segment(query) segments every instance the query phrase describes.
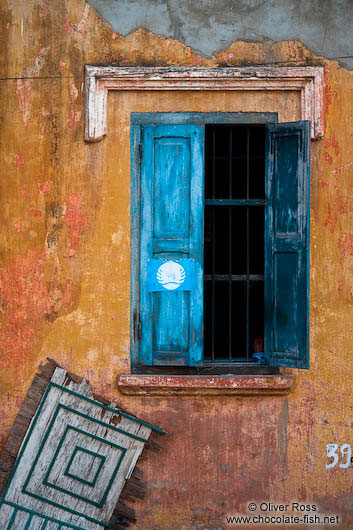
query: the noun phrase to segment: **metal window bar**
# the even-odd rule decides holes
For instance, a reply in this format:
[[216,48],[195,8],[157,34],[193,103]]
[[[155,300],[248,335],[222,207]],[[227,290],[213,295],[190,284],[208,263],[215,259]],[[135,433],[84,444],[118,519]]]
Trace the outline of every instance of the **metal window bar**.
[[[246,206],[246,272],[247,276],[246,285],[246,356],[247,362],[249,359],[249,296],[249,262],[250,258],[249,237],[249,206]],[[246,130],[246,199],[249,199],[249,166],[250,144],[249,127]]]
[[[228,142],[229,156],[216,156],[216,137],[218,130],[223,126],[207,126],[206,131],[206,140],[207,144],[205,170],[205,180],[210,179],[210,169],[212,176],[211,198],[206,196],[204,208],[210,211],[212,242],[212,274],[205,274],[204,278],[205,284],[211,283],[211,307],[209,313],[209,322],[205,321],[205,328],[209,326],[211,330],[211,344],[205,344],[205,360],[212,363],[219,362],[232,362],[238,359],[233,351],[234,345],[234,337],[232,337],[234,304],[232,287],[234,282],[245,282],[245,305],[244,309],[246,325],[245,336],[246,343],[243,358],[247,362],[251,362],[252,356],[250,338],[251,333],[250,318],[250,291],[252,282],[264,282],[264,274],[250,274],[250,210],[257,206],[265,207],[266,202],[265,198],[250,198],[250,180],[252,176],[250,172],[250,160],[264,158],[250,152],[250,141],[251,127],[242,127],[243,132],[246,136],[246,151],[245,155],[246,161],[246,186],[245,197],[234,199],[232,185],[233,161],[244,156],[233,156],[233,131],[235,126],[227,128],[229,132]],[[246,267],[245,274],[232,274],[232,245],[236,244],[233,232],[232,221],[233,209],[241,206],[246,208]],[[228,211],[228,274],[216,274],[215,267],[216,241],[216,208],[227,207]],[[227,309],[228,313],[225,317],[228,323],[227,351],[222,356],[221,360],[216,352],[218,341],[215,327],[216,301],[216,296],[220,296],[216,286],[216,282],[228,282],[228,300]],[[216,198],[216,160],[228,160],[228,176],[229,198]],[[217,245],[217,254],[221,251]],[[205,186],[206,191],[211,186]]]
[[[228,236],[229,252],[229,262],[228,295],[228,309],[229,313],[228,318],[228,353],[229,361],[232,361],[232,282],[231,278],[232,274],[232,251],[231,253],[232,245],[232,209],[230,206],[228,209],[229,214],[228,225],[229,232]],[[232,155],[231,157],[232,149],[232,128],[230,128],[229,141],[229,149],[230,153],[229,164],[229,199],[233,198],[232,197]]]
[[[214,308],[215,292],[215,232],[216,228],[215,223],[215,211],[212,207],[212,269],[212,308],[211,312],[212,326],[211,338],[212,342],[212,347],[211,351],[212,357],[212,362],[216,361],[215,360],[215,312]],[[213,157],[213,169],[212,173],[213,177],[212,186],[212,198],[215,199],[215,184],[216,176],[215,178],[216,168],[215,149],[216,135],[216,131],[213,127],[212,145]]]

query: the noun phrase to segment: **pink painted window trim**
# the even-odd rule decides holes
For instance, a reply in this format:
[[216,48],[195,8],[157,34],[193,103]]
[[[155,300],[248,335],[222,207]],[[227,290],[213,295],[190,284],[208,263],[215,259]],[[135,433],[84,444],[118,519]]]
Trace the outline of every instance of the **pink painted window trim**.
[[169,91],[173,90],[230,91],[242,90],[251,91],[299,91],[301,96],[301,120],[311,120],[311,139],[323,138],[324,133],[323,104],[324,74],[324,67],[257,67],[221,68],[149,67],[145,68],[139,67],[102,67],[85,65],[86,87],[86,112],[85,141],[94,142],[101,140],[107,133],[107,96],[109,90],[148,90]]

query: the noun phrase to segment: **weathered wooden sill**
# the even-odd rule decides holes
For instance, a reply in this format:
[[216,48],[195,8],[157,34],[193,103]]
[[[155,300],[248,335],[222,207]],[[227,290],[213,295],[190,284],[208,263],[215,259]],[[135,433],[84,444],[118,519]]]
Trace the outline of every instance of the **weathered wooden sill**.
[[175,395],[179,394],[184,395],[237,395],[241,396],[248,395],[284,395],[289,393],[292,387],[295,377],[289,374],[269,375],[253,375],[249,376],[239,375],[218,375],[214,376],[190,375],[179,375],[175,376],[163,375],[120,374],[117,379],[118,388],[121,393],[131,395]]

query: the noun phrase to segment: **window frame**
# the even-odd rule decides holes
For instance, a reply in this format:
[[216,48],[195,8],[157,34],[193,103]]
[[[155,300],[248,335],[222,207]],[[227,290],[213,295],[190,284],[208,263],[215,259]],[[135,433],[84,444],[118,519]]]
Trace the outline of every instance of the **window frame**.
[[172,124],[217,125],[268,125],[278,123],[278,113],[240,112],[236,113],[226,112],[200,112],[194,113],[186,112],[170,113],[172,112],[154,113],[131,113],[131,196],[131,327],[130,331],[131,341],[131,363],[132,373],[175,374],[216,374],[233,373],[239,375],[244,374],[279,374],[279,368],[265,365],[257,365],[253,362],[208,363],[204,361],[200,367],[154,366],[147,366],[141,362],[139,354],[139,344],[141,336],[140,311],[139,303],[140,299],[140,261],[139,257],[140,247],[140,211],[141,189],[140,185],[141,175],[142,145],[141,132],[143,125],[168,125]]
[[288,90],[298,92],[300,99],[300,120],[311,120],[311,140],[317,140],[324,137],[324,66],[306,66],[302,67],[284,66],[279,66],[203,67],[121,67],[85,65],[86,95],[85,120],[85,142],[99,142],[109,134],[107,121],[108,91],[135,91],[156,90],[164,92],[172,90],[185,91],[246,91],[251,94],[260,91],[278,91],[284,95]]

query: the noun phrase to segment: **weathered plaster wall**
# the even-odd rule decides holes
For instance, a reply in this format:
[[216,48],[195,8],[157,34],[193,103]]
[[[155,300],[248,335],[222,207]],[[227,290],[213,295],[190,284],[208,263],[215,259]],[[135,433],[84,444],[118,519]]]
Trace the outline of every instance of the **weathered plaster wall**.
[[[5,0],[1,9],[1,78],[11,78],[0,81],[1,169],[1,231],[0,278],[1,300],[0,415],[2,444],[39,363],[49,355],[68,368],[89,378],[96,389],[142,417],[170,431],[161,458],[142,463],[148,485],[147,499],[137,504],[138,530],[226,529],[225,515],[245,511],[248,499],[276,502],[304,501],[317,504],[324,513],[340,514],[343,519],[340,529],[353,528],[352,469],[326,470],[325,443],[352,443],[353,405],[352,401],[353,217],[352,172],[353,74],[332,61],[320,60],[298,41],[275,42],[235,42],[208,58],[197,54],[178,40],[160,37],[141,29],[124,37],[114,32],[84,0]],[[275,61],[325,65],[326,69],[325,113],[325,140],[312,142],[311,219],[311,370],[296,373],[296,385],[288,397],[120,397],[115,383],[117,374],[129,371],[130,239],[130,205],[129,114],[133,110],[269,110],[278,109],[282,120],[299,118],[297,95],[289,93],[286,98],[261,93],[246,100],[246,95],[174,93],[162,98],[156,93],[109,94],[109,137],[97,144],[83,143],[84,91],[83,64],[178,65],[214,66]],[[212,20],[210,34],[219,32]]]
[[[151,31],[156,34],[177,39],[198,53],[211,56],[216,52],[228,48],[232,42],[239,40],[261,42],[272,41],[299,40],[317,54],[327,58],[341,56],[340,63],[348,68],[353,69],[353,59],[345,57],[353,54],[353,3],[349,0],[269,0],[201,0],[197,2],[181,0],[87,0],[116,31],[125,36],[141,27]],[[271,63],[277,59],[270,58]]]

